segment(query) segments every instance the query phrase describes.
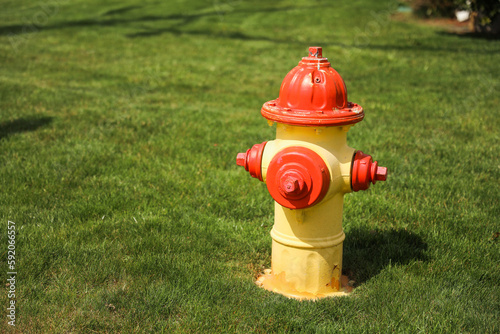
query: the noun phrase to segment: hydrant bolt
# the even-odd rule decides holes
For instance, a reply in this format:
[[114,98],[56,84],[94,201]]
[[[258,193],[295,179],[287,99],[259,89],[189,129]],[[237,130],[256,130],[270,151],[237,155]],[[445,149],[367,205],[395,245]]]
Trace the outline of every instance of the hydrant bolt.
[[298,192],[300,192],[299,185],[299,183],[297,179],[289,178],[286,179],[284,183],[284,190],[285,192],[290,194]]
[[385,167],[377,167],[376,175],[375,176],[375,180],[378,181],[386,181],[387,177],[387,168]]
[[281,176],[278,187],[279,187],[280,191],[284,197],[289,198],[296,198],[299,196],[303,197],[307,194],[307,190],[305,186],[304,178],[299,172],[295,170],[290,171],[286,172]]
[[322,47],[309,47],[309,56],[311,57],[315,57],[322,58]]

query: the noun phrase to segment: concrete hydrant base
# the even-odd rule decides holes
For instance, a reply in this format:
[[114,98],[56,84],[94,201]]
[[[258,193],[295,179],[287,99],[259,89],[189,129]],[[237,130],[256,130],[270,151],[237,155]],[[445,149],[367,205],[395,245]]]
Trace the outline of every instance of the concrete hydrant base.
[[294,284],[286,281],[286,275],[284,271],[278,275],[274,275],[271,269],[266,269],[257,279],[255,283],[260,287],[272,292],[281,294],[289,298],[301,300],[313,300],[328,297],[335,297],[348,296],[353,289],[353,287],[349,285],[349,280],[347,276],[343,275],[341,277],[339,291],[315,294],[308,292],[302,292],[297,290],[294,286]]

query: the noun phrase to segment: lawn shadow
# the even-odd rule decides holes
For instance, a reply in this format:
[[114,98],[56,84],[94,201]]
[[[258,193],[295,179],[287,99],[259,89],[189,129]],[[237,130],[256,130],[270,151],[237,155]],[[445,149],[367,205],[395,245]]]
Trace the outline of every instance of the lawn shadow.
[[110,10],[102,14],[102,16],[114,15],[126,13],[132,10],[141,8],[143,6],[133,5],[129,5],[131,6],[127,6],[115,9]]
[[[310,5],[308,6],[292,6],[257,9],[237,9],[226,11],[220,11],[216,10],[211,12],[200,14],[174,15],[166,19],[175,19],[181,21],[168,27],[156,28],[140,31],[135,33],[125,34],[129,38],[150,37],[165,34],[181,35],[183,34],[187,35],[202,36],[221,38],[234,39],[245,41],[264,41],[281,44],[281,43],[292,44],[304,44],[291,39],[280,39],[256,35],[254,36],[237,31],[224,31],[202,30],[181,29],[194,21],[207,16],[218,16],[221,21],[224,16],[243,14],[248,15],[253,14],[279,12],[301,9],[302,10],[318,8],[322,6],[316,5]],[[316,41],[314,44],[326,45],[331,43]],[[346,46],[342,44],[338,43],[334,45]]]
[[290,43],[291,41],[273,39],[263,36],[252,36],[238,32],[213,32],[197,30],[192,30],[186,31],[175,28],[165,28],[161,29],[158,29],[130,34],[125,35],[130,38],[145,37],[155,36],[160,34],[167,33],[175,35],[179,35],[183,34],[188,35],[196,35],[216,37],[234,39],[244,40],[265,41],[277,43]]
[[0,123],[0,140],[14,134],[25,132],[29,132],[34,131],[43,126],[47,125],[52,122],[53,117],[40,117],[31,117],[19,118],[11,121]]
[[416,260],[424,261],[428,260],[425,252],[427,245],[419,236],[402,229],[396,230],[379,230],[355,229],[346,232],[346,238],[344,242],[343,267],[344,274],[345,274],[359,285],[376,275],[388,265],[406,264]]
[[437,32],[439,35],[450,36],[455,36],[465,38],[476,39],[495,40],[499,40],[500,38],[500,34],[493,34],[474,32],[469,32],[461,33],[445,31],[441,31]]
[[465,48],[458,45],[457,46],[445,45],[436,46],[432,45],[426,45],[425,42],[417,42],[415,45],[395,44],[378,45],[369,43],[365,45],[360,45],[354,46],[359,49],[390,51],[416,51],[420,52],[424,51],[431,52],[445,52],[456,53],[479,54],[497,54],[499,50],[486,50],[482,48]]
[[258,9],[252,8],[241,8],[224,10],[214,5],[210,11],[198,13],[183,13],[167,15],[148,15],[131,18],[121,16],[121,15],[142,7],[140,6],[128,6],[111,10],[106,12],[100,16],[96,16],[91,18],[73,21],[61,22],[49,25],[38,26],[33,24],[21,24],[6,26],[0,26],[0,35],[8,35],[12,37],[16,35],[21,35],[46,30],[72,28],[85,28],[119,26],[129,26],[135,23],[157,22],[162,23],[171,23],[166,27],[162,27],[148,28],[142,27],[140,31],[124,35],[129,38],[150,37],[164,34],[168,34],[181,35],[179,34],[210,36],[243,40],[256,40],[280,43],[298,43],[291,40],[281,40],[263,36],[251,36],[237,31],[227,32],[222,32],[206,30],[194,30],[184,29],[186,26],[203,18],[210,17],[218,18],[222,21],[226,17],[243,14],[246,15],[263,13],[282,12],[299,9],[302,10],[320,8],[320,5],[274,7]]

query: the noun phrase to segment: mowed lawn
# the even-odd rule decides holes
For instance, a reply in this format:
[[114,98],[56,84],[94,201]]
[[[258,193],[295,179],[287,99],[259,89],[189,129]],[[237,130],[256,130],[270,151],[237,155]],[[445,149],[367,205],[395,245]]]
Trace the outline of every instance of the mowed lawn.
[[[0,0],[0,223],[1,333],[438,333],[500,333],[500,146],[500,41],[450,33],[444,27],[422,23],[408,17],[394,18],[398,1],[192,1]],[[323,46],[323,53],[346,81],[350,101],[364,106],[366,118],[348,132],[348,145],[370,154],[389,170],[389,178],[366,191],[346,195],[344,206],[344,272],[356,283],[352,295],[303,303],[261,289],[254,284],[255,275],[270,265],[274,205],[265,185],[234,164],[237,153],[276,135],[259,113],[263,103],[277,97],[282,78],[307,54],[308,46]],[[8,326],[7,262],[8,220],[16,223],[16,327]]]

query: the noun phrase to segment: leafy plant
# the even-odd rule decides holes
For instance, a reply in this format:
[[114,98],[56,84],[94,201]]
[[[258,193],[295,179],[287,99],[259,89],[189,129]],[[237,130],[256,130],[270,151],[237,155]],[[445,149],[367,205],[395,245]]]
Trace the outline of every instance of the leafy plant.
[[480,25],[481,27],[485,27],[492,24],[497,19],[500,12],[500,0],[472,0],[467,2],[469,6],[471,11],[477,13],[476,17],[476,21],[475,23]]
[[498,33],[500,23],[497,22],[500,11],[500,0],[409,0],[409,4],[413,9],[414,13],[419,16],[428,18],[435,17],[454,17],[456,11],[461,10],[467,10],[473,13],[474,23],[475,30],[479,32],[489,32]]
[[411,0],[410,5],[413,9],[414,13],[420,16],[429,18],[430,17],[453,17],[455,11],[457,7],[457,2],[464,2],[466,1],[458,0]]

